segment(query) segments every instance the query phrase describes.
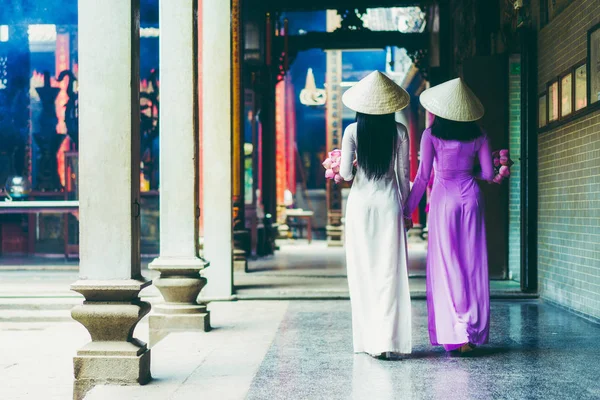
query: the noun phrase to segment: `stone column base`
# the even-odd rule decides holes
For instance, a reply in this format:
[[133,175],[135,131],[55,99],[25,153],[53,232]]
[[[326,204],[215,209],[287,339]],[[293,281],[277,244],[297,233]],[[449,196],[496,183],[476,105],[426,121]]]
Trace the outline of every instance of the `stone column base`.
[[178,332],[182,331],[187,332],[194,331],[203,332],[207,332],[211,330],[210,317],[210,311],[205,311],[207,312],[192,314],[152,314],[149,318],[149,331],[150,347],[152,347],[169,334],[174,332]]
[[326,227],[327,235],[327,243],[329,247],[341,247],[344,245],[343,240],[343,226],[335,226],[329,225]]
[[89,331],[92,341],[77,351],[74,361],[74,375],[75,379],[73,395],[75,400],[83,399],[88,391],[96,385],[101,384],[130,385],[140,385],[148,383],[151,379],[150,368],[150,351],[145,343],[132,337],[135,326],[151,309],[150,303],[140,301],[138,295],[141,289],[149,285],[151,281],[126,280],[104,281],[83,281],[73,283],[71,289],[82,294],[86,299],[83,304],[74,308],[71,312],[73,319],[81,323]]
[[[77,352],[77,354],[74,358],[74,370],[76,378],[74,385],[74,399],[79,400],[84,398],[88,391],[98,384],[129,385],[136,384],[144,385],[151,380],[150,361],[150,351],[145,345],[141,348],[124,349],[120,351],[114,351],[120,342],[107,342],[107,348],[103,355],[97,355],[102,353],[100,348],[87,352],[85,347]],[[102,379],[97,378],[102,375]]]
[[247,264],[248,264],[247,260],[246,253],[244,250],[235,248],[233,252],[234,268],[235,271],[247,271]]
[[423,230],[423,229],[422,225],[418,224],[416,224],[412,229],[408,230],[407,235],[407,237],[412,238],[422,238]]
[[161,272],[160,278],[154,280],[155,284],[163,296],[165,302],[154,306],[155,313],[149,317],[150,339],[150,345],[153,346],[170,333],[180,331],[196,331],[207,332],[211,330],[210,321],[210,314],[205,304],[198,304],[197,299],[200,292],[207,282],[206,278],[200,276],[200,272],[210,264],[201,258],[177,258],[159,257],[150,264],[149,268]]
[[233,254],[234,266],[234,271],[247,271],[247,255],[250,249],[249,248],[250,241],[249,232],[245,230],[235,230],[233,234],[234,244]]

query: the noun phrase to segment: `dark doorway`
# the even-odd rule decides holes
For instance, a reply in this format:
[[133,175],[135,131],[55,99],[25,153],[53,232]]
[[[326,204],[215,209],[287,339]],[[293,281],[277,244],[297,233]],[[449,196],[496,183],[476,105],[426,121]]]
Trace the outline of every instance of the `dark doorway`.
[[[492,150],[507,149],[509,144],[508,129],[508,77],[507,68],[508,60],[505,55],[477,57],[465,61],[463,65],[463,74],[465,80],[485,106],[485,115],[481,121],[481,125],[486,131],[490,140]],[[482,182],[481,186],[485,201],[485,210],[489,271],[490,279],[508,279],[508,185],[490,185]]]

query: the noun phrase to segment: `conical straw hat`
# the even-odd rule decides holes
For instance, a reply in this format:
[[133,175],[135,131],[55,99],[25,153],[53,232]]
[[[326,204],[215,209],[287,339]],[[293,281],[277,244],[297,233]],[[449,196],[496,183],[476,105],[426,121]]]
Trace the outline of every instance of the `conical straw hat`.
[[484,108],[481,102],[464,82],[461,78],[457,78],[425,90],[420,96],[420,101],[423,107],[434,115],[450,120],[464,122],[475,121],[483,117],[484,113]]
[[401,87],[385,75],[378,71],[374,71],[345,92],[342,98],[343,103],[349,108],[357,112],[365,114],[377,115],[390,114],[401,110],[409,104],[410,100],[409,94]]

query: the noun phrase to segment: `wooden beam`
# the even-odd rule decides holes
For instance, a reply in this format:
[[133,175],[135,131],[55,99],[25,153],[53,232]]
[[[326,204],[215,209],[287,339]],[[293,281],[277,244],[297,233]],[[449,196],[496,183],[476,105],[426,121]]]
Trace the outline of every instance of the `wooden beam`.
[[[382,49],[389,46],[403,47],[410,51],[421,49],[428,48],[429,44],[429,35],[427,32],[421,33],[408,33],[381,31],[373,31],[366,30],[362,31],[311,32],[304,35],[294,35],[289,37],[289,46],[290,52],[297,52],[314,48],[326,50],[376,49]],[[282,37],[276,37],[276,49],[282,49]]]
[[255,7],[270,11],[314,11],[332,9],[336,9],[373,8],[403,7],[410,6],[423,6],[432,4],[436,2],[435,0],[373,0],[369,1],[365,0],[253,0]]

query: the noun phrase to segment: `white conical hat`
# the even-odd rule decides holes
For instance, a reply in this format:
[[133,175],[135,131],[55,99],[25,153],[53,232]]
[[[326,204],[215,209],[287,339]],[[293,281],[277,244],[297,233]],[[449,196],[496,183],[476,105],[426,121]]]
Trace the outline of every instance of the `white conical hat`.
[[377,115],[390,114],[401,110],[409,104],[410,100],[409,94],[401,87],[384,74],[378,71],[374,71],[345,92],[342,98],[343,103],[349,108],[357,112],[365,114]]
[[430,112],[435,115],[449,120],[466,122],[478,120],[484,116],[484,108],[481,102],[461,78],[457,78],[425,90],[420,96],[420,101],[423,107]]

